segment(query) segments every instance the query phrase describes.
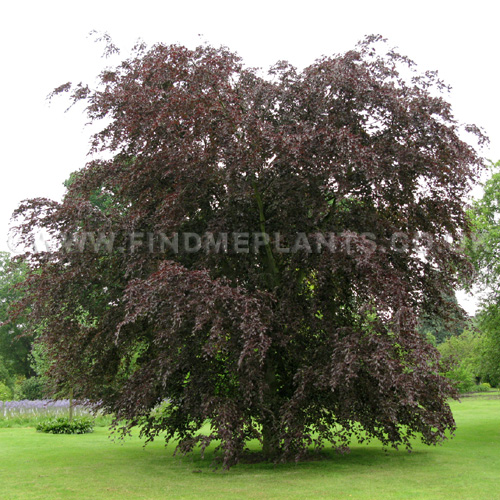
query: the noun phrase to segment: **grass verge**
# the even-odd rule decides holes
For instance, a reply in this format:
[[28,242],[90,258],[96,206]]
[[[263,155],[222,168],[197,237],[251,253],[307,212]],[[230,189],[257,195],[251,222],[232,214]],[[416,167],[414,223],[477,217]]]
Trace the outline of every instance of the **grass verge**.
[[456,437],[442,446],[431,448],[416,444],[414,452],[396,451],[383,452],[379,444],[353,445],[351,454],[342,456],[327,451],[325,460],[275,466],[264,463],[238,465],[228,472],[212,471],[210,455],[203,461],[197,454],[184,458],[172,457],[174,444],[166,448],[160,440],[143,448],[137,437],[115,442],[109,440],[107,428],[97,428],[93,434],[79,435],[49,435],[35,432],[33,428],[0,428],[0,497],[4,500],[68,499],[149,500],[170,498],[177,499],[385,499],[446,499],[489,500],[500,499],[498,487],[498,472],[500,468],[500,399],[466,398],[462,403],[452,403],[458,426]]

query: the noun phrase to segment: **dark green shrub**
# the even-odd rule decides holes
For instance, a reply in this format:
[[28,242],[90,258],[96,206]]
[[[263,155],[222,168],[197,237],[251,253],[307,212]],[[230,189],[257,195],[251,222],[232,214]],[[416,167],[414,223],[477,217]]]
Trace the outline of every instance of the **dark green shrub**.
[[44,384],[43,380],[39,377],[32,377],[22,381],[20,385],[19,392],[19,399],[32,400],[40,400],[44,398]]
[[7,401],[12,399],[12,392],[11,390],[4,382],[0,381],[0,401]]
[[37,425],[36,430],[42,432],[56,434],[81,434],[94,432],[94,420],[86,417],[75,418],[70,421],[68,417],[59,417],[41,423]]
[[3,358],[0,355],[0,400],[2,401],[9,400],[13,398],[13,393],[12,389],[13,389],[14,382],[7,368]]
[[476,385],[473,390],[475,392],[488,392],[491,390],[491,386],[489,383],[483,382],[483,383]]
[[451,380],[456,386],[460,394],[471,392],[473,392],[477,386],[476,386],[474,374],[472,372],[467,366],[459,365],[445,373],[445,376]]

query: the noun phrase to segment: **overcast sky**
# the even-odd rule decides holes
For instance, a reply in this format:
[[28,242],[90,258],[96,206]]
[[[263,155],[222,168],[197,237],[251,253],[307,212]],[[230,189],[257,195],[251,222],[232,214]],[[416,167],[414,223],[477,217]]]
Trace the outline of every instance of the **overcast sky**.
[[349,50],[367,34],[380,33],[416,62],[421,70],[438,70],[441,78],[453,87],[449,100],[459,121],[476,124],[484,128],[491,140],[490,146],[482,155],[495,161],[500,159],[499,49],[498,18],[494,1],[457,2],[436,0],[415,2],[389,1],[310,1],[306,2],[276,1],[231,2],[227,1],[110,1],[60,2],[46,1],[5,2],[0,9],[2,121],[1,132],[2,195],[0,201],[0,250],[9,250],[7,235],[11,213],[22,199],[34,197],[61,198],[63,180],[86,163],[89,133],[81,107],[64,113],[68,103],[63,99],[49,105],[45,97],[55,87],[68,81],[93,83],[97,74],[109,62],[101,58],[102,48],[87,34],[92,30],[109,33],[125,55],[139,37],[147,42],[180,43],[192,48],[205,40],[213,45],[224,44],[241,55],[247,65],[266,68],[278,60],[286,59],[298,67],[304,67],[319,57]]

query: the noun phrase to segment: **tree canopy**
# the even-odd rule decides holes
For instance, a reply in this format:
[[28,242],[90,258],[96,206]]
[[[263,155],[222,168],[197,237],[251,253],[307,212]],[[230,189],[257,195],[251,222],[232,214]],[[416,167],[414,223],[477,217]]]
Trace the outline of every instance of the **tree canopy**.
[[21,291],[15,287],[25,279],[26,266],[12,261],[8,252],[0,252],[0,366],[4,365],[3,377],[0,373],[0,381],[12,380],[16,376],[30,377],[34,374],[30,362],[30,353],[33,336],[29,334],[29,331],[24,329],[24,318],[18,317],[16,321],[9,322],[9,309],[21,296]]
[[[31,324],[39,327],[54,381],[74,388],[76,397],[86,398],[129,428],[138,424],[149,440],[164,432],[185,452],[217,440],[225,467],[238,461],[249,439],[260,438],[265,456],[276,459],[300,458],[311,444],[320,447],[326,442],[343,452],[352,438],[378,439],[385,445],[410,447],[416,433],[429,445],[440,441],[456,427],[446,399],[456,393],[439,373],[438,352],[416,331],[419,316],[438,313],[460,279],[471,271],[466,257],[457,245],[469,231],[463,202],[482,162],[474,148],[461,139],[458,125],[444,96],[446,88],[434,72],[419,74],[410,60],[383,45],[378,37],[370,37],[348,53],[320,59],[301,71],[282,61],[265,73],[245,66],[237,55],[225,48],[168,46],[138,47],[133,56],[101,74],[97,87],[62,85],[55,93],[68,91],[75,102],[84,101],[90,122],[104,121],[92,144],[93,159],[72,178],[62,203],[40,198],[23,202],[15,214],[20,220],[17,230],[28,246],[37,228],[45,228],[56,242],[50,252],[29,251],[24,257],[32,269],[19,310],[28,305]],[[483,139],[476,127],[466,129]],[[211,430],[201,432],[207,421]]]
[[482,299],[477,317],[477,326],[485,335],[484,343],[483,368],[485,379],[495,385],[500,383],[500,262],[500,170],[500,161],[490,164],[491,172],[490,176],[483,185],[484,190],[482,196],[474,202],[469,214],[472,222],[473,232],[472,236],[466,240],[466,247],[477,272],[475,282],[482,294]]
[[486,294],[484,298],[486,302],[499,302],[500,278],[500,227],[498,223],[500,215],[500,161],[490,164],[490,176],[483,185],[483,193],[481,197],[475,200],[468,213],[472,222],[473,234],[466,242],[468,253],[477,271],[476,282]]
[[424,314],[419,320],[419,330],[422,335],[430,335],[436,344],[444,342],[451,337],[462,334],[467,325],[469,318],[458,302],[454,293],[452,296],[444,297],[442,303],[438,312],[431,315]]

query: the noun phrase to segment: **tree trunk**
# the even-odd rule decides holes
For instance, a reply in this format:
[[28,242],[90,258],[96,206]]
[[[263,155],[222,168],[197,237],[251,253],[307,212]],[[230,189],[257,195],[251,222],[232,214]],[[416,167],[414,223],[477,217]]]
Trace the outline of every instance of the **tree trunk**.
[[274,426],[270,425],[269,422],[263,422],[262,427],[262,442],[263,440],[262,451],[264,456],[266,460],[271,460],[276,457],[279,450],[278,444],[274,430]]
[[[279,440],[277,436],[276,424],[278,420],[279,404],[277,398],[278,386],[276,376],[276,368],[272,358],[272,354],[268,351],[265,364],[265,381],[264,402],[266,415],[264,415],[261,423],[262,427],[262,449],[265,459],[274,459],[279,452]],[[266,254],[265,261],[267,269],[266,275],[269,288],[271,291],[280,286],[280,278],[279,271],[268,239],[265,245]],[[253,179],[254,194],[257,204],[259,215],[259,225],[261,233],[267,236],[266,223],[266,219],[264,211],[264,205],[261,194],[258,189],[257,180]]]

